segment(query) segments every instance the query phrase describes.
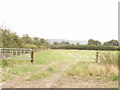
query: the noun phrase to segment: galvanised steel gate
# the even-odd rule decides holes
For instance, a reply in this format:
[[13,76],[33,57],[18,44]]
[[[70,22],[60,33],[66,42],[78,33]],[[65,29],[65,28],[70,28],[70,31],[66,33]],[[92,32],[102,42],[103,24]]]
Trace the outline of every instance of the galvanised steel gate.
[[23,48],[0,48],[0,59],[4,60],[5,59],[9,59],[22,60],[31,60],[31,63],[33,63],[33,56],[34,52],[33,54],[33,49]]

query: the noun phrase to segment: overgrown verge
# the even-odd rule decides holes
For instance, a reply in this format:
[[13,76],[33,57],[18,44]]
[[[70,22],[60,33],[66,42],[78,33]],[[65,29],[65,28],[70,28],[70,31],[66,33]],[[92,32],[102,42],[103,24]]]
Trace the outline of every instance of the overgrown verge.
[[116,52],[112,51],[105,51],[107,52],[103,51],[100,51],[99,54],[99,58],[100,64],[105,64],[106,65],[107,64],[114,65],[118,66],[118,62],[120,57],[120,51],[114,51]]
[[67,70],[66,71],[66,76],[73,76],[86,77],[93,76],[94,77],[98,77],[103,79],[112,80],[113,81],[118,80],[118,68],[116,66],[110,65],[102,65],[94,63],[88,63],[78,62],[78,63],[72,66]]
[[120,76],[118,74],[118,53],[114,52],[99,52],[101,53],[99,57],[100,62],[98,63],[82,62],[78,62],[74,65],[70,66],[69,69],[66,70],[65,73],[66,71],[66,76],[72,76],[87,77],[97,77],[106,81],[114,81],[118,80],[118,79]]
[[28,73],[36,70],[39,69],[40,66],[36,65],[28,64],[23,64],[19,65],[15,65],[14,67],[5,67],[3,68],[2,79],[3,82],[14,78],[19,76],[24,75]]

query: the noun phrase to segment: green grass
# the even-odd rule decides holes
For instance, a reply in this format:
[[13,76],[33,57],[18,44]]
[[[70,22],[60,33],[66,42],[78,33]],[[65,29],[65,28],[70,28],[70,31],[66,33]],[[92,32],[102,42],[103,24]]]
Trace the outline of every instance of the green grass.
[[44,78],[50,75],[50,73],[48,72],[40,72],[42,73],[38,73],[36,74],[31,76],[30,78],[26,79],[26,81],[37,80],[43,79]]
[[48,50],[44,51],[36,52],[34,58],[34,64],[31,64],[29,60],[4,60],[2,61],[3,75],[3,81],[4,81],[14,78],[14,77],[27,74],[29,72],[31,72],[39,69],[40,67],[40,65],[47,64],[48,64],[55,61],[69,61],[71,58],[68,56],[66,51],[58,50]]
[[42,64],[47,64],[51,62],[61,60],[66,60],[64,61],[72,59],[68,56],[68,55],[66,51],[67,50],[45,50],[47,51],[42,51],[35,53],[35,63]]
[[[96,77],[100,77],[105,78],[109,80],[114,81],[118,80],[118,51],[98,51],[99,53],[99,61],[101,62],[97,63],[84,62],[78,62],[74,65],[70,66],[66,71],[66,76],[78,76],[87,77],[91,76]],[[87,59],[95,59],[95,57],[93,58],[92,57],[96,55],[96,51],[80,51],[79,53],[78,51],[79,54],[83,56],[84,57],[81,57],[77,56],[81,59],[79,61],[82,59],[85,60],[87,56]],[[74,53],[78,54],[76,53],[75,51]],[[86,54],[86,57],[85,56]]]
[[45,70],[46,71],[36,73],[31,75],[30,78],[26,79],[26,81],[37,80],[43,79],[50,76],[54,73],[59,71],[59,68],[56,66],[51,66],[49,67]]
[[40,66],[29,64],[23,64],[25,65],[20,65],[12,67],[7,68],[9,67],[7,67],[3,69],[3,75],[2,73],[3,79],[2,81],[5,81],[16,77],[19,76],[28,74],[28,73],[39,69],[40,67]]
[[32,65],[27,64],[26,65],[22,65],[15,67],[13,67],[11,71],[13,71],[10,73],[17,75],[23,75],[27,72],[29,72],[37,70],[39,67],[35,65],[30,64]]
[[[46,65],[52,62],[61,61],[70,61],[75,60],[79,62],[74,65],[70,66],[68,70],[66,70],[67,76],[106,76],[104,75],[111,76],[111,78],[113,74],[116,75],[117,75],[117,68],[116,70],[117,65],[118,57],[117,58],[118,52],[116,51],[98,51],[99,53],[99,58],[100,62],[99,64],[95,63],[93,63],[87,62],[89,63],[83,62],[85,63],[81,62],[78,61],[85,60],[95,60],[96,58],[96,51],[92,51],[76,50],[46,50],[44,51],[40,51],[35,53],[34,56],[34,64],[31,64],[29,60],[4,60],[2,61],[3,73],[3,81],[5,81],[13,78],[17,76],[24,75],[25,75],[29,72],[33,72],[34,71],[39,70],[41,65]],[[39,74],[32,75],[31,79],[39,79],[47,77],[53,74],[56,68],[50,67],[45,72],[37,73]],[[117,77],[113,76],[113,80],[116,80],[116,78]]]
[[112,76],[111,74],[111,78],[104,78],[103,80],[107,82],[108,81],[116,81],[120,79],[120,75],[113,74]]
[[105,64],[109,64],[118,65],[118,58],[119,56],[120,58],[119,53],[118,51],[104,51],[106,52],[100,51],[99,53],[99,57],[100,63]]
[[13,76],[9,73],[3,73],[2,76],[2,82],[4,82],[4,81],[12,79],[14,76]]
[[116,66],[106,64],[108,65],[104,64],[94,63],[87,62],[89,63],[85,62],[84,63],[82,62],[77,62],[77,63],[69,67],[65,72],[66,72],[65,76],[71,76],[69,77],[73,76],[86,77],[101,77],[102,79],[106,78],[104,79],[110,79],[108,80],[114,81],[118,80],[118,76],[117,78],[118,74],[118,67]]
[[66,76],[88,76],[88,74],[90,75],[90,73],[89,73],[88,72],[88,68],[87,64],[89,63],[78,62],[77,63],[69,67],[65,72],[66,72]]
[[17,66],[30,63],[30,60],[14,60],[16,59],[11,60],[13,59],[5,60],[6,59],[2,60],[1,65],[2,63],[1,67],[4,68],[6,68],[9,67],[7,68]]

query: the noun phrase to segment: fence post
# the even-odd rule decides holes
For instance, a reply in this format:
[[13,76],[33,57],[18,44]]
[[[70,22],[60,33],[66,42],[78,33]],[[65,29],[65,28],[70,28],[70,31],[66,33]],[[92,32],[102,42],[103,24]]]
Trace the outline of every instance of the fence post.
[[98,62],[98,50],[96,53],[96,62]]
[[34,61],[34,53],[32,49],[31,54],[31,62],[33,65]]

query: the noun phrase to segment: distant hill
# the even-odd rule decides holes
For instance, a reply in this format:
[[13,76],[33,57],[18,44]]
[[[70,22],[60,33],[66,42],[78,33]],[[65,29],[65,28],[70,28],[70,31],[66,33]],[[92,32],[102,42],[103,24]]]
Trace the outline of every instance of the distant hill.
[[55,42],[61,43],[63,41],[71,43],[69,44],[74,44],[78,43],[84,45],[88,43],[88,41],[80,40],[71,40],[59,39],[45,39],[51,44],[53,44]]

